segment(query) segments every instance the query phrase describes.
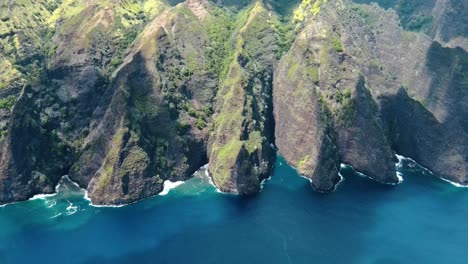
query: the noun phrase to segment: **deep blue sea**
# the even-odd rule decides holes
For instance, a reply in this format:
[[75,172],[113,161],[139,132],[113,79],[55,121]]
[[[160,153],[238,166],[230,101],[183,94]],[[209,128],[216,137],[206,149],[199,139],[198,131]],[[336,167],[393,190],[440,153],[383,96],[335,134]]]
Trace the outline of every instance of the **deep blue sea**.
[[342,173],[345,179],[334,193],[325,195],[314,192],[308,181],[300,176],[279,157],[272,178],[265,183],[263,191],[254,197],[240,197],[218,193],[210,184],[203,171],[196,173],[194,178],[172,190],[166,196],[158,196],[120,208],[92,208],[84,197],[84,192],[70,184],[61,184],[58,195],[0,207],[0,263],[217,263],[359,263],[368,264],[425,263],[468,263],[468,189],[457,188],[421,170],[411,162],[405,162],[399,169],[405,181],[398,186],[384,186],[356,175],[349,169],[344,169]]

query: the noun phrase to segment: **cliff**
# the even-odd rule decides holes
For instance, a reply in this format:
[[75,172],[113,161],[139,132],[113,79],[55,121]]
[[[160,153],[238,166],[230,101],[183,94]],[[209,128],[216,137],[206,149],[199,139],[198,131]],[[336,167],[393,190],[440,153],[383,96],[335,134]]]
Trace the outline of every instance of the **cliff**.
[[160,193],[165,181],[187,180],[201,165],[209,163],[209,172],[217,188],[224,192],[246,195],[259,192],[262,180],[270,177],[277,151],[321,192],[331,192],[339,180],[340,163],[346,164],[381,183],[396,184],[395,154],[408,156],[441,177],[462,184],[468,184],[467,166],[468,162],[467,33],[463,2],[452,0],[417,1],[377,1],[379,5],[363,0],[254,1],[223,1],[189,0],[184,2],[139,0],[121,1],[71,1],[43,0],[35,4],[11,2],[0,3],[0,203],[24,200],[38,193],[51,193],[62,175],[67,175],[88,191],[94,204],[121,204],[135,201]]
[[[429,36],[404,31],[399,25],[398,16],[392,11],[385,11],[375,5],[358,5],[345,1],[318,1],[313,4],[303,4],[296,10],[295,17],[301,30],[292,48],[283,58],[278,68],[274,89],[277,143],[281,154],[304,175],[311,178],[314,186],[325,191],[330,189],[330,183],[336,182],[336,164],[340,162],[352,165],[355,169],[380,182],[394,184],[398,182],[393,164],[393,153],[409,156],[441,177],[464,184],[467,178],[467,159],[466,110],[466,74],[466,51],[461,48],[444,48],[437,42],[432,42]],[[336,142],[338,155],[326,155],[325,161],[320,154],[320,146],[325,145],[332,149],[329,141]],[[329,132],[330,136],[324,137],[324,127],[330,127],[333,132]],[[328,166],[327,173],[316,173],[323,170],[323,166]],[[322,187],[318,186],[317,182],[328,182]],[[285,139],[288,134],[294,135],[293,139]],[[296,69],[307,70],[298,74]]]

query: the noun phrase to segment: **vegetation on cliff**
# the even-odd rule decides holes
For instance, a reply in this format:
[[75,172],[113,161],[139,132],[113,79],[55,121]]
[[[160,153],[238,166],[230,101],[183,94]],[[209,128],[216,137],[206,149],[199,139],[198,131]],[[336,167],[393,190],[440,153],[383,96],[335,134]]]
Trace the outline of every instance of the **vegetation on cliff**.
[[[130,202],[159,193],[165,180],[185,180],[199,167],[208,162],[213,183],[222,191],[241,194],[252,194],[259,191],[261,181],[270,175],[276,152],[275,147],[301,174],[312,179],[312,185],[320,191],[332,191],[339,179],[338,172],[340,163],[346,163],[378,181],[392,184],[397,181],[393,160],[394,153],[406,154],[443,177],[458,182],[466,182],[467,173],[460,168],[466,165],[466,52],[464,45],[466,38],[459,12],[460,4],[440,0],[422,1],[383,0],[378,2],[384,9],[366,0],[226,1],[189,0],[185,1],[119,0],[78,1],[58,0],[18,1],[0,3],[0,203],[25,199],[37,193],[51,192],[64,173],[88,190],[94,203],[117,204]],[[407,129],[412,121],[415,130],[436,131],[432,133],[415,132],[417,138]],[[448,14],[453,15],[454,29],[447,29]],[[411,116],[400,114],[396,106],[411,110]],[[429,145],[436,133],[440,139]],[[448,145],[448,135],[457,138]]]

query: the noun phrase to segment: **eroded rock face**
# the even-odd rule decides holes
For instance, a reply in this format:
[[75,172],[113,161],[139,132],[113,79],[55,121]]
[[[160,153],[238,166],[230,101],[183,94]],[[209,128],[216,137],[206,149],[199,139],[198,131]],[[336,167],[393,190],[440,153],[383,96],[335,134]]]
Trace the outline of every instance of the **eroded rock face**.
[[276,126],[276,144],[280,152],[289,164],[297,168],[299,173],[311,179],[314,187],[322,191],[331,191],[338,181],[339,161],[336,134],[331,117],[330,110],[321,97],[319,71],[319,62],[314,51],[314,43],[300,37],[281,61],[276,71],[273,94],[274,100],[274,110]]
[[468,48],[466,39],[468,32],[468,22],[466,18],[467,14],[467,2],[455,0],[351,0],[356,3],[377,3],[382,7],[386,9],[394,9],[400,17],[400,23],[405,30],[425,33],[434,40],[442,44],[443,46],[452,48],[461,47],[466,50]]
[[[314,188],[322,192],[331,192],[339,180],[340,163],[344,163],[382,183],[397,184],[394,153],[408,156],[434,172],[438,176],[462,184],[468,184],[468,118],[466,28],[462,7],[465,3],[449,0],[414,1],[409,5],[396,5],[391,1],[368,5],[354,4],[368,0],[304,1],[295,10],[290,21],[282,22],[277,12],[287,12],[288,5],[268,0],[264,2],[191,0],[172,6],[161,1],[77,1],[72,6],[67,2],[54,2],[28,20],[0,21],[0,203],[24,200],[38,193],[51,193],[62,175],[67,175],[88,191],[94,204],[119,204],[132,202],[160,193],[165,180],[175,181],[188,179],[199,166],[209,163],[210,174],[216,187],[224,192],[246,195],[259,192],[262,180],[270,176],[277,150],[301,174],[310,179]],[[23,12],[33,5],[8,6],[10,12]],[[242,10],[236,13],[218,5],[234,6]],[[408,12],[405,8],[422,7]]]
[[[1,144],[1,161],[0,202],[24,200],[38,193],[52,193],[62,174],[67,174],[80,155],[87,135],[92,115],[102,99],[108,85],[108,73],[112,68],[112,60],[117,59],[128,44],[123,36],[118,32],[136,30],[136,26],[121,24],[124,19],[136,24],[142,23],[141,19],[131,16],[124,16],[126,9],[114,12],[97,2],[76,1],[71,8],[68,3],[56,3],[41,9],[42,18],[35,22],[35,30],[30,30],[33,25],[26,26],[18,25],[18,34],[23,33],[23,39],[19,41],[19,45],[27,47],[15,58],[21,57],[27,71],[21,72],[28,83],[23,88],[17,99],[17,103],[10,110],[9,121],[5,127],[6,134]],[[119,7],[120,2],[111,2],[115,9]],[[23,5],[23,9],[34,8],[28,5]],[[63,14],[63,19],[57,18],[58,14]],[[75,14],[74,18],[67,17],[71,14]],[[25,22],[31,23],[32,19]]]
[[240,194],[250,194],[257,193],[260,189],[260,182],[270,175],[275,156],[272,146],[274,142],[271,89],[273,78],[273,67],[277,60],[276,55],[279,49],[274,28],[264,21],[272,20],[272,24],[277,18],[266,10],[264,6],[258,2],[250,9],[245,21],[238,22],[238,27],[234,33],[234,50],[232,59],[229,63],[225,79],[221,81],[215,104],[214,129],[210,137],[210,160],[209,169],[213,177],[214,183],[221,191]]
[[[277,143],[279,150],[291,164],[299,168],[299,172],[309,177],[321,167],[322,160],[316,153],[322,137],[315,131],[332,123],[339,158],[335,161],[351,165],[357,170],[380,182],[394,184],[398,182],[395,172],[394,152],[413,158],[442,177],[461,183],[466,182],[466,124],[460,116],[466,116],[466,100],[455,100],[455,98],[465,98],[466,93],[460,81],[466,77],[458,72],[466,66],[466,51],[460,48],[453,49],[441,47],[436,41],[432,43],[429,37],[416,33],[404,32],[398,25],[398,19],[392,11],[385,11],[377,6],[357,5],[344,2],[322,3],[320,12],[309,15],[303,23],[303,28],[291,50],[283,58],[278,68],[275,84],[275,110]],[[314,180],[334,182],[336,175],[323,173]],[[291,140],[283,139],[287,133],[301,139],[294,144]],[[313,153],[314,162],[304,163],[306,153]],[[332,114],[316,112],[320,105],[324,105]],[[448,143],[447,135],[458,138]],[[313,80],[302,72],[306,68]],[[331,116],[333,121],[328,123],[326,116]],[[316,120],[314,125],[310,124],[311,119]],[[447,76],[451,70],[456,74]],[[284,99],[288,95],[294,99]],[[442,172],[443,168],[450,172]]]
[[88,189],[93,202],[100,204],[110,203],[115,204],[132,202],[162,192],[164,180],[178,181],[185,180],[206,162],[206,146],[207,128],[205,124],[208,120],[210,112],[202,111],[209,105],[216,82],[213,75],[199,70],[203,68],[204,50],[208,43],[208,36],[199,19],[185,6],[179,6],[165,12],[148,25],[116,74],[114,82],[110,84],[111,97],[110,104],[101,106],[103,110],[95,112],[87,149],[71,171],[70,178],[78,181]]

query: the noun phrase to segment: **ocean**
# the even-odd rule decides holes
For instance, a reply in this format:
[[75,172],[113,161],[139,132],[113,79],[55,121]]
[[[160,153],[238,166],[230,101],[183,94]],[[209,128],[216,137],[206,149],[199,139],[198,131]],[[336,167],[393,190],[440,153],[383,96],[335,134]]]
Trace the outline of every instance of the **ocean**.
[[278,156],[273,176],[265,183],[261,194],[249,197],[241,197],[219,193],[211,184],[203,169],[196,173],[192,179],[172,189],[164,196],[158,196],[118,208],[94,207],[85,198],[85,192],[63,178],[57,194],[0,207],[0,263],[218,263],[361,263],[366,264],[427,263],[468,263],[468,189],[456,187],[432,175],[409,160],[405,160],[399,164],[398,169],[404,180],[399,186],[382,185],[356,174],[348,167],[341,169],[344,180],[332,194],[319,194],[312,189],[308,180],[301,177]]

